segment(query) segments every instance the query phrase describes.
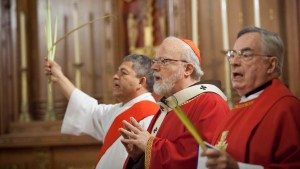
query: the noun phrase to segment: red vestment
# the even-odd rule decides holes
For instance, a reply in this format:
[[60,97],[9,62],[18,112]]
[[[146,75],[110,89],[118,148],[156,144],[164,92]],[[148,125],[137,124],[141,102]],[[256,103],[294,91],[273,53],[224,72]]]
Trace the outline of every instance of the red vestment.
[[259,97],[248,102],[235,104],[235,107],[226,118],[224,122],[218,129],[216,135],[213,140],[213,144],[217,144],[220,139],[222,132],[227,130],[228,134],[226,140],[228,144],[227,151],[235,160],[247,163],[261,165],[265,168],[300,168],[300,103],[298,99],[292,95],[288,89],[277,79],[273,79],[271,85],[266,88],[259,96]]
[[112,146],[115,141],[120,137],[120,133],[116,131],[123,126],[122,120],[130,121],[130,117],[133,117],[139,122],[143,119],[147,117],[155,114],[159,109],[158,105],[152,101],[148,101],[144,100],[136,103],[116,117],[113,122],[108,131],[103,142],[100,152],[98,156],[98,162],[99,162],[101,158],[110,146]]
[[[169,168],[173,169],[192,168],[196,168],[197,164],[197,157],[198,145],[196,141],[177,116],[173,110],[167,114],[162,123],[153,141],[151,149],[150,164],[149,163],[150,169],[164,169]],[[224,119],[225,115],[229,113],[229,108],[226,103],[219,95],[212,93],[205,93],[200,95],[184,104],[181,107],[198,131],[204,140],[210,143],[212,140],[215,131],[219,123]],[[157,113],[150,124],[148,130],[150,133],[160,113]]]

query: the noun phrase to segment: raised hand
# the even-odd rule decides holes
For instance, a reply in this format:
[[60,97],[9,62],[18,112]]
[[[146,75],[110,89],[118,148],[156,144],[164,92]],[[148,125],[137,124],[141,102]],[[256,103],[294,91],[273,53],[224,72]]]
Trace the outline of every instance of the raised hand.
[[58,65],[55,61],[51,61],[46,58],[45,57],[45,62],[44,66],[45,74],[48,76],[50,76],[52,82],[56,82],[67,99],[70,99],[70,97],[75,88],[75,87],[71,81],[64,75],[61,68],[59,64]]
[[58,65],[55,61],[51,61],[46,58],[45,59],[45,73],[46,75],[51,77],[51,79],[53,82],[57,82],[59,78],[64,77],[64,75],[60,66],[61,65]]
[[134,159],[134,160],[138,158],[145,152],[145,147],[146,149],[147,142],[150,137],[151,136],[149,132],[144,129],[133,117],[130,118],[131,122],[131,123],[128,122],[124,120],[123,123],[125,127],[126,128],[120,128],[119,130],[123,138],[121,141],[125,147],[130,157]]

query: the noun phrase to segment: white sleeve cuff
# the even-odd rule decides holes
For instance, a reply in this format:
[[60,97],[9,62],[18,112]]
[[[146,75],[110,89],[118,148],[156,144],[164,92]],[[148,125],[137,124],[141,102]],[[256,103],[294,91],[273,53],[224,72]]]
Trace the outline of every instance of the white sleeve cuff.
[[239,169],[264,169],[264,167],[259,165],[250,164],[239,162],[238,163]]

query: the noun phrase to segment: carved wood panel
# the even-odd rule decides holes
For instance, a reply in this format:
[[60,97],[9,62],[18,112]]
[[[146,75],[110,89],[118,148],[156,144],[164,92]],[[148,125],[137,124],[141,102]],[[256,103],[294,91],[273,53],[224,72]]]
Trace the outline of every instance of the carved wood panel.
[[132,53],[139,53],[151,57],[155,54],[155,48],[160,44],[162,40],[166,37],[167,29],[166,0],[147,0],[143,1],[137,0],[125,0],[123,1],[119,1],[120,11],[119,15],[123,17],[120,18],[120,27],[119,31],[123,33],[123,35],[121,35],[123,44],[124,50],[125,55]]

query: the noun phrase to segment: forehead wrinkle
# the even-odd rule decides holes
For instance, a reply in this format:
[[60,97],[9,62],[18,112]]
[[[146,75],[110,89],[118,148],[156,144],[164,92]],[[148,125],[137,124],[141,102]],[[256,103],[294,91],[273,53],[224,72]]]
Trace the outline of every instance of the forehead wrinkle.
[[244,48],[250,48],[255,52],[262,52],[263,50],[261,44],[261,37],[259,33],[257,32],[251,32],[244,34],[237,39],[234,45],[234,48],[240,50],[242,50]]
[[135,72],[134,71],[132,66],[134,65],[129,62],[124,62],[119,66],[118,70],[120,71],[133,72],[131,71]]

